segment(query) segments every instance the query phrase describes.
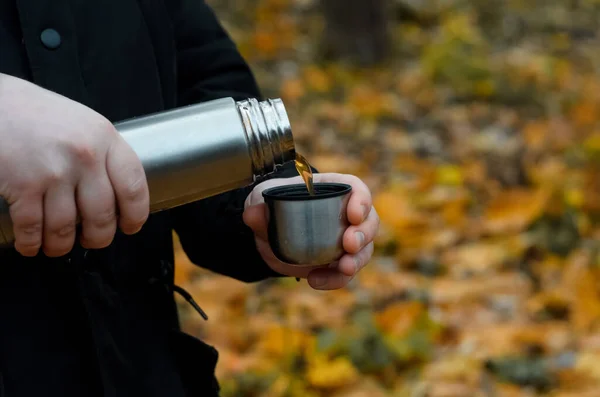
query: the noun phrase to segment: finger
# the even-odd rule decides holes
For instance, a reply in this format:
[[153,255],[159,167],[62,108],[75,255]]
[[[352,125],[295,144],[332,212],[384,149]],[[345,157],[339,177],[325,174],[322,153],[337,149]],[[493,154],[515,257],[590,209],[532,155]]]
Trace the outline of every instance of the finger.
[[261,256],[275,272],[292,277],[307,278],[310,272],[315,269],[321,268],[324,266],[297,266],[288,264],[281,261],[276,257],[267,241],[257,237],[256,242],[257,249]]
[[285,185],[295,184],[299,183],[303,183],[301,177],[297,176],[298,177],[284,178],[276,178],[272,179],[262,182],[256,186],[248,196],[245,202],[245,207],[247,208],[251,206],[260,204],[264,203],[264,199],[262,195],[262,192],[270,188]]
[[315,289],[320,290],[328,290],[337,289],[345,287],[352,278],[352,276],[349,276],[342,273],[336,268],[323,268],[321,269],[316,269],[310,272],[307,279],[310,286]]
[[43,217],[43,194],[31,195],[20,199],[11,204],[9,209],[13,226],[15,238],[15,249],[22,255],[28,257],[32,257],[37,255],[42,243]]
[[118,204],[119,216],[119,226],[122,231],[127,234],[133,234],[138,232],[142,227],[146,221],[149,215],[149,192],[145,172],[139,159],[131,147],[122,138],[117,140],[109,152],[107,159],[107,166],[108,174],[114,190]]
[[97,172],[89,172],[85,174],[77,188],[77,205],[80,214],[82,230],[81,243],[85,248],[94,249],[99,249],[108,246],[112,241],[116,232],[117,221],[116,217],[115,198],[113,190],[109,178],[101,167]]
[[344,174],[327,173],[323,174],[314,174],[314,183],[327,182],[345,183],[352,186],[352,192],[349,199],[347,209],[348,219],[351,224],[357,225],[363,222],[367,217],[372,206],[372,197],[369,189],[365,183],[355,176]]
[[338,269],[342,274],[349,276],[354,276],[358,272],[369,262],[374,251],[374,245],[372,241],[365,247],[356,254],[355,255],[347,254],[342,257],[339,262]]
[[44,198],[43,246],[43,250],[47,256],[54,257],[65,255],[72,249],[75,239],[75,234],[77,211],[75,200],[75,192],[73,186],[63,185],[59,185],[48,190]]
[[264,240],[268,240],[268,207],[264,204],[253,205],[245,209],[243,215],[243,220],[246,225],[252,229],[255,235]]
[[351,254],[356,254],[373,240],[378,232],[380,223],[379,218],[375,209],[371,206],[371,211],[366,220],[358,226],[351,226],[344,232],[343,241],[344,250]]
[[348,202],[347,209],[348,220],[351,224],[355,225],[359,225],[366,220],[369,215],[371,211],[372,205],[372,198],[370,192],[367,190],[359,189],[355,189],[354,186]]

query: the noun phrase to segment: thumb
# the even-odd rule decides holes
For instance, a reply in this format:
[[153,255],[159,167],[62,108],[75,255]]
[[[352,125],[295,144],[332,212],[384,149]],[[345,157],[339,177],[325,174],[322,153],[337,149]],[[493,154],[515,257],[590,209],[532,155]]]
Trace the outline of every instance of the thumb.
[[268,241],[268,235],[267,231],[268,225],[268,209],[265,203],[255,204],[257,205],[248,206],[244,211],[243,216],[243,220],[246,225],[252,229],[256,236],[257,236],[265,241]]

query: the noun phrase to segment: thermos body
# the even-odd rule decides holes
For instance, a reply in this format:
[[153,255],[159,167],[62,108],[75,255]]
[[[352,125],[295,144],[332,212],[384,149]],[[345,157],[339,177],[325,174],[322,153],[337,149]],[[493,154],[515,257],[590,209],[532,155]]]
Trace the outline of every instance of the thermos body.
[[[135,118],[117,123],[115,127],[138,155],[145,171],[149,188],[151,213],[168,209],[249,185],[259,178],[271,174],[280,166],[295,159],[295,149],[290,125],[283,103],[278,99],[260,102],[254,99],[236,102],[233,98],[224,98]],[[8,204],[0,196],[0,247],[10,246],[15,242]]]

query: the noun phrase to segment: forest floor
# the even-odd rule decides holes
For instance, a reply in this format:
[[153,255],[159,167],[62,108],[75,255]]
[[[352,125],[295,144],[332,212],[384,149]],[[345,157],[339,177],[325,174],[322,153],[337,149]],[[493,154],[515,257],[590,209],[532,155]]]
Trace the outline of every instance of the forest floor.
[[373,191],[382,226],[374,259],[346,289],[322,293],[292,279],[246,284],[198,269],[178,250],[176,280],[193,294],[211,319],[205,322],[183,302],[180,309],[185,329],[219,349],[218,374],[225,397],[368,397],[391,396],[423,397],[520,396],[587,397],[600,396],[600,44],[598,36],[599,2],[594,0],[569,2],[515,1],[406,0],[412,13],[393,13],[393,60],[374,68],[351,67],[350,63],[323,61],[319,52],[324,21],[312,0],[210,0],[216,12],[250,63],[266,96],[284,98],[299,149],[320,171],[351,173],[363,178]]

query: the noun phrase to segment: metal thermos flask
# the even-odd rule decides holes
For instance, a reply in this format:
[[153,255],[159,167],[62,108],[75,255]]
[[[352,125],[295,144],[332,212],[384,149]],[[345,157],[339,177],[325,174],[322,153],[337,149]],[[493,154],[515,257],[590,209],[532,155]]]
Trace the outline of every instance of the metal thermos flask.
[[[272,173],[280,166],[295,159],[295,147],[290,125],[284,105],[280,99],[261,101],[254,99],[238,101],[228,97],[126,120],[115,124],[117,130],[131,146],[141,160],[148,181],[151,213],[169,209],[228,191],[247,186]],[[15,241],[7,202],[0,197],[0,247],[11,246]]]

